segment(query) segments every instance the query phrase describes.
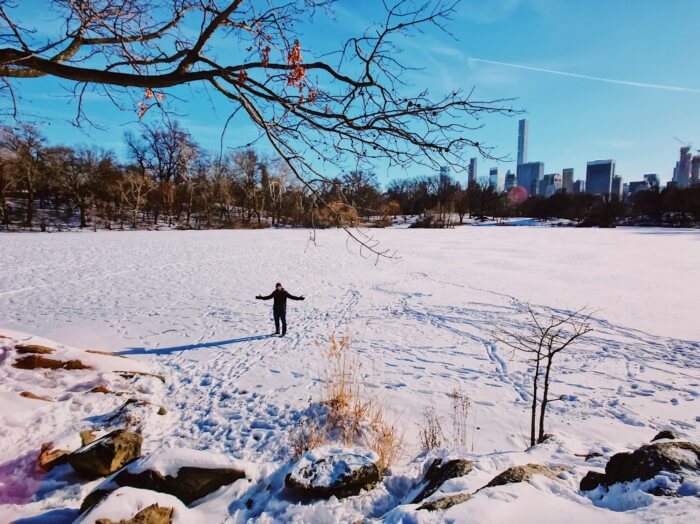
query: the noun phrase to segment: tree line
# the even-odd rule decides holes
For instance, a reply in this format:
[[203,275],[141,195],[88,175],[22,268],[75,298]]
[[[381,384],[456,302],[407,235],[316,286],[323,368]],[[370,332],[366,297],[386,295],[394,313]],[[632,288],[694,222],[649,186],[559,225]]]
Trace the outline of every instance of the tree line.
[[163,226],[178,228],[266,227],[273,226],[322,227],[387,226],[399,215],[416,216],[415,227],[449,227],[471,216],[482,220],[524,216],[539,219],[566,218],[584,225],[610,226],[621,222],[655,225],[687,225],[700,222],[700,186],[641,191],[626,201],[583,194],[557,193],[549,197],[532,197],[518,203],[509,192],[500,191],[481,180],[465,186],[446,176],[403,177],[392,180],[383,191],[373,171],[356,170],[306,183],[297,179],[282,160],[248,148],[221,155],[206,150],[175,120],[158,125],[144,125],[124,135],[128,161],[120,163],[112,152],[96,146],[50,146],[37,128],[27,124],[0,129],[0,223],[5,228],[64,228],[68,226],[115,228],[145,228]]

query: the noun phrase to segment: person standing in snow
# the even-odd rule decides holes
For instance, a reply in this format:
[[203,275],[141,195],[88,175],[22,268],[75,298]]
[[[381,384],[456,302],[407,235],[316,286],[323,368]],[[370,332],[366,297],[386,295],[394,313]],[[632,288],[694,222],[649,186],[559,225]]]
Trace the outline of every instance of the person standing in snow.
[[284,289],[281,283],[277,283],[273,292],[267,296],[257,295],[255,298],[259,300],[265,300],[274,299],[273,306],[273,313],[276,331],[275,334],[280,335],[280,321],[282,325],[282,329],[281,336],[285,336],[287,331],[286,314],[286,309],[287,299],[305,301],[305,296],[293,296]]

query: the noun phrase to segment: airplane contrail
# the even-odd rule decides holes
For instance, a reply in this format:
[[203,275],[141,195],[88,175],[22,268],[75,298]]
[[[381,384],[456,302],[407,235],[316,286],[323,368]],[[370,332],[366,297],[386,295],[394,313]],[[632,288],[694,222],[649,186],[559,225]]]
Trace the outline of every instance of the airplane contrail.
[[700,89],[696,88],[683,87],[659,84],[622,80],[607,78],[548,69],[504,62],[468,57],[470,61],[492,64],[552,74],[614,84],[653,89],[682,92],[700,93]]

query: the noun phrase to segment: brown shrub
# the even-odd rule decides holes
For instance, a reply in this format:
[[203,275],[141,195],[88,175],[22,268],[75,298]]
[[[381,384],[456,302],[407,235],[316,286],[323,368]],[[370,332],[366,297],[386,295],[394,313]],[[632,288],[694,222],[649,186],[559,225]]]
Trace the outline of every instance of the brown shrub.
[[347,445],[363,445],[376,452],[379,456],[378,464],[382,469],[391,465],[400,455],[403,444],[403,434],[396,420],[390,420],[384,404],[375,397],[367,394],[362,385],[361,363],[356,354],[351,351],[349,336],[338,338],[331,336],[328,345],[321,349],[324,365],[321,404],[327,408],[326,416],[322,423],[306,420],[292,440],[293,451],[298,454],[331,441],[335,441]]

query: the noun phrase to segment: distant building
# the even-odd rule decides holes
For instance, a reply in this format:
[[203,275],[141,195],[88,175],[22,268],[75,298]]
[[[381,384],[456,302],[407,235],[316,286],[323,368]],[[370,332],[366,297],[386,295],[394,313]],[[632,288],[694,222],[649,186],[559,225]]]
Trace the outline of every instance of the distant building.
[[696,155],[692,157],[691,164],[691,185],[694,185],[700,183],[700,155]]
[[585,181],[583,180],[577,180],[574,182],[573,189],[573,193],[576,194],[584,193],[585,191]]
[[516,175],[514,174],[509,170],[508,170],[505,176],[504,189],[506,191],[508,191],[513,188],[517,185]]
[[516,176],[517,185],[526,189],[529,196],[537,195],[539,182],[544,176],[544,162],[530,162],[518,165]]
[[623,198],[626,200],[628,197],[630,193],[630,184],[628,183],[624,183],[623,186]]
[[477,179],[477,158],[473,156],[470,160],[468,168],[468,184],[476,183]]
[[595,195],[610,195],[612,190],[612,182],[615,175],[615,160],[599,160],[597,161],[591,161],[587,163],[586,176],[586,192]]
[[644,191],[649,190],[651,186],[647,180],[641,181],[629,182],[629,196],[633,196],[640,191]]
[[450,170],[450,166],[441,166],[439,173],[439,190],[441,194],[447,191],[451,183]]
[[692,155],[690,146],[684,146],[680,148],[680,158],[674,170],[674,179],[680,189],[690,185]]
[[527,158],[529,123],[527,119],[522,119],[519,121],[518,132],[518,138],[517,161],[518,166],[522,164],[527,163]]
[[574,179],[574,168],[565,168],[562,172],[562,188],[566,193],[571,194],[573,193]]
[[623,197],[623,184],[621,176],[615,175],[617,176],[613,176],[611,186],[611,198],[616,198],[621,201]]
[[650,174],[646,174],[644,175],[644,179],[648,184],[650,189],[654,188],[659,189],[661,185],[660,178],[661,177],[657,174],[651,173]]
[[539,192],[541,196],[549,197],[562,190],[562,175],[558,173],[551,174],[545,175],[540,183]]
[[490,169],[489,176],[489,185],[499,191],[502,189],[501,179],[498,166]]

